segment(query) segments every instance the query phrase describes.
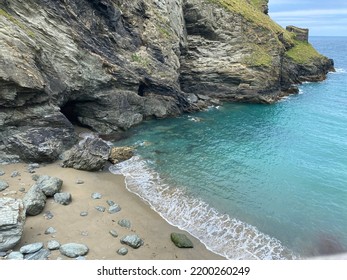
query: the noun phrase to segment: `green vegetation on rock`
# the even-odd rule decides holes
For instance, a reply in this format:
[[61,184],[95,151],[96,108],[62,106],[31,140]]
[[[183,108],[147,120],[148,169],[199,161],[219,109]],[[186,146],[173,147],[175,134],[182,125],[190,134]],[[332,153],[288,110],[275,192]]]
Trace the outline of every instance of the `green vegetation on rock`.
[[34,38],[35,36],[35,34],[26,26],[22,23],[20,22],[14,17],[5,11],[6,10],[0,9],[0,16],[4,17],[11,22],[23,30],[29,37]]
[[251,54],[251,55],[246,58],[245,57],[244,63],[249,66],[256,67],[270,67],[272,63],[272,57],[266,49],[267,48],[254,44],[253,43],[251,47],[253,51]]
[[300,41],[295,41],[295,46],[288,51],[286,52],[286,56],[290,58],[297,63],[302,64],[308,63],[315,59],[324,57],[316,51],[312,46],[310,43],[308,43]]

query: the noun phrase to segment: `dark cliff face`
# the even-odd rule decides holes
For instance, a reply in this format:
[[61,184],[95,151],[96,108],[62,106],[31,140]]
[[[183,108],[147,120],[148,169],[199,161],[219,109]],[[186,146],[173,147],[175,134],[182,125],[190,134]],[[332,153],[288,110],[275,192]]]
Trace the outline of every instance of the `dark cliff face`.
[[[42,0],[21,1],[15,0],[0,2],[0,162],[19,159],[30,161],[54,161],[60,153],[76,142],[72,123],[86,126],[102,134],[109,134],[125,130],[147,118],[160,118],[178,115],[185,111],[196,110],[205,105],[205,97],[199,100],[196,95],[206,95],[223,100],[270,103],[275,101],[286,91],[290,90],[292,84],[307,80],[321,80],[332,67],[332,62],[319,54],[311,55],[308,61],[296,61],[295,43],[284,29],[275,27],[267,15],[267,2],[240,0],[241,7],[231,6],[228,0],[164,0],[158,1],[146,0],[68,0],[64,1]],[[258,16],[262,23],[257,22]]]

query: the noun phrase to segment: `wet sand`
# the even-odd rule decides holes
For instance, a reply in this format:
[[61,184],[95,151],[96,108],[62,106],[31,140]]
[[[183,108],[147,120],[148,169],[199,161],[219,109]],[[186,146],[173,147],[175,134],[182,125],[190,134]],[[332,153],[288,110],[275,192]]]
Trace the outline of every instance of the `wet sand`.
[[[21,241],[13,250],[18,250],[23,245],[36,242],[44,242],[45,246],[49,240],[55,239],[61,244],[73,242],[86,244],[89,248],[89,252],[86,256],[86,260],[113,260],[117,259],[134,260],[204,260],[216,260],[224,258],[211,252],[198,240],[187,233],[169,224],[145,202],[140,198],[126,189],[123,176],[111,174],[107,171],[91,172],[81,171],[69,168],[63,168],[57,163],[42,165],[32,174],[27,171],[27,164],[0,165],[0,170],[7,172],[0,179],[7,181],[10,187],[0,193],[0,197],[6,196],[17,198],[23,198],[24,194],[35,182],[32,178],[33,174],[55,176],[63,180],[62,192],[69,192],[72,196],[72,202],[66,206],[54,202],[53,198],[48,198],[45,208],[41,214],[27,217],[24,231]],[[184,232],[192,241],[195,247],[191,249],[182,249],[175,246],[170,239],[171,232]],[[120,239],[127,234],[138,234],[144,241],[144,245],[138,249],[134,249],[120,243]],[[114,214],[109,214],[107,200],[111,200],[121,206],[121,211]],[[117,222],[122,219],[127,219],[131,221],[131,229],[122,228]],[[53,251],[48,259],[68,259],[57,251]],[[117,250],[122,247],[126,247],[129,251],[127,255],[121,256],[117,254]],[[91,199],[92,192],[98,192],[103,195],[101,199]],[[57,232],[46,236],[45,231],[50,227],[55,228]],[[49,210],[53,215],[53,219],[47,219],[44,214]],[[106,212],[100,212],[94,208],[98,206],[105,206]],[[13,171],[18,171],[21,175],[14,178],[10,176]],[[118,233],[118,237],[114,237],[108,232],[113,229]],[[82,211],[87,211],[88,215],[84,217],[80,216]],[[83,180],[84,184],[76,184],[77,180]],[[25,188],[24,192],[19,189]]]

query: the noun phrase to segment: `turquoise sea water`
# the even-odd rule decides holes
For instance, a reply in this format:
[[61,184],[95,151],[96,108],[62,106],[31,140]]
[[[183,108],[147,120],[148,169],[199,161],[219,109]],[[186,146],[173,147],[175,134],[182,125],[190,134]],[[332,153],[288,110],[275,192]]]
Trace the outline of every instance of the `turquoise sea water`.
[[273,105],[237,104],[228,104],[202,112],[173,119],[147,122],[133,130],[133,136],[115,144],[120,145],[136,145],[138,154],[130,160],[113,167],[111,172],[125,174],[128,188],[149,202],[165,219],[196,236],[213,251],[232,259],[290,259],[347,251],[347,41],[347,37],[313,37],[310,41],[319,51],[335,61],[336,73],[330,73],[327,80],[317,83],[307,83],[300,86],[300,94],[291,96]]

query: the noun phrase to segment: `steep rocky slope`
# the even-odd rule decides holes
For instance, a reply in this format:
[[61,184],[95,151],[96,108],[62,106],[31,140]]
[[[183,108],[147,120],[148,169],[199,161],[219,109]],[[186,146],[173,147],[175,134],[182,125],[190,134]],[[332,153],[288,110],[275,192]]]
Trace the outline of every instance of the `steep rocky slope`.
[[295,34],[282,29],[267,16],[267,0],[61,0],[57,1],[49,0],[5,0],[0,2],[0,162],[19,159],[30,161],[51,161],[76,141],[72,123],[77,123],[91,128],[101,134],[110,134],[125,130],[149,117],[159,118],[177,115],[185,111],[196,110],[204,106],[207,98],[236,101],[271,103],[294,89],[292,85],[302,81],[324,79],[327,72],[333,68],[332,61],[315,52],[309,44],[295,39]]

